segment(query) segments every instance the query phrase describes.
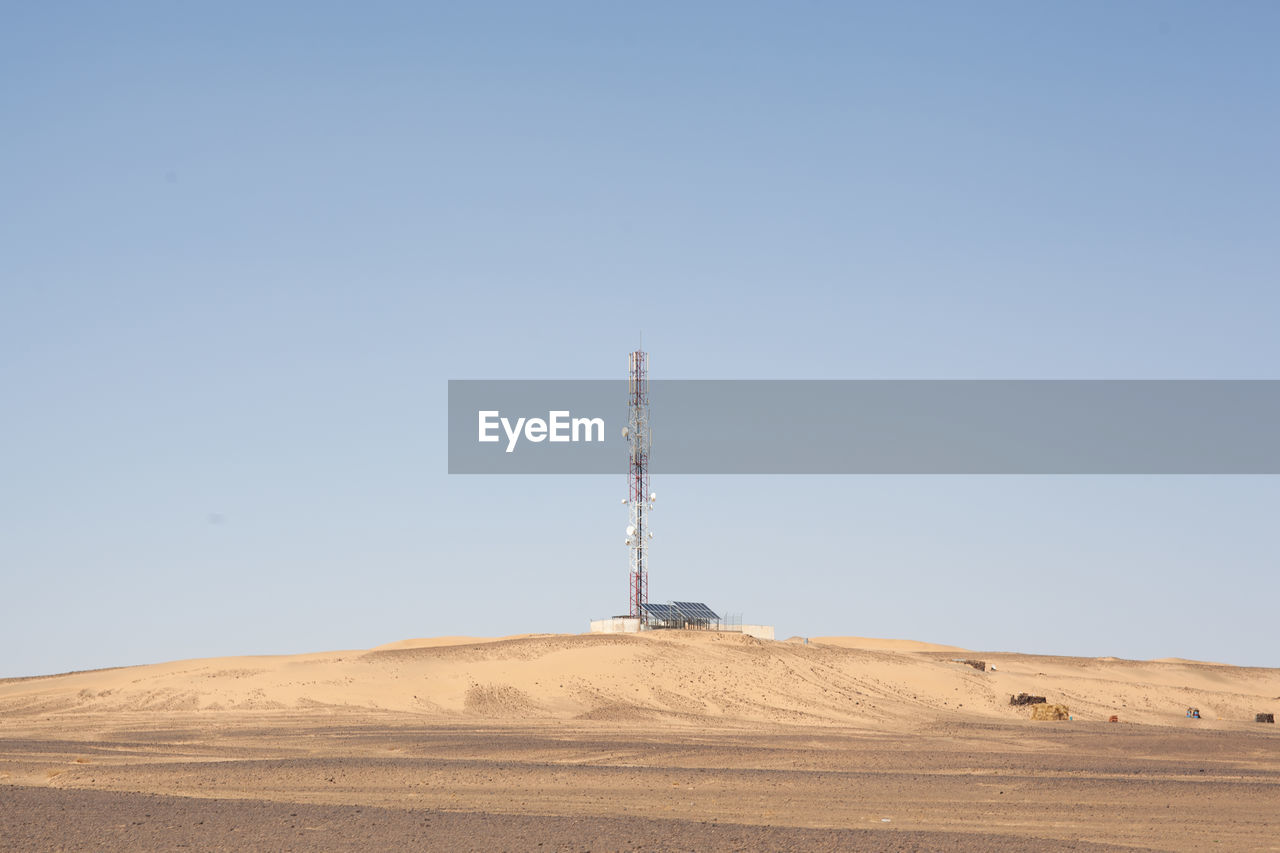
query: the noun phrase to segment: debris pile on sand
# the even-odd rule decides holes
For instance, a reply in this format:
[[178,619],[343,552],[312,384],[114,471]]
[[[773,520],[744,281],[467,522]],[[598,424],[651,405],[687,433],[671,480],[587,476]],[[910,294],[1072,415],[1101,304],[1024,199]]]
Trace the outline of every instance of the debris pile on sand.
[[1011,695],[1009,704],[1012,706],[1021,706],[1041,704],[1048,702],[1045,696],[1035,696],[1024,693],[1020,693],[1015,695]]
[[1274,713],[1257,713],[1255,719],[1256,722],[1263,723],[1274,723]]
[[1036,704],[1032,710],[1031,719],[1045,721],[1057,721],[1070,719],[1069,709],[1065,706],[1058,704]]

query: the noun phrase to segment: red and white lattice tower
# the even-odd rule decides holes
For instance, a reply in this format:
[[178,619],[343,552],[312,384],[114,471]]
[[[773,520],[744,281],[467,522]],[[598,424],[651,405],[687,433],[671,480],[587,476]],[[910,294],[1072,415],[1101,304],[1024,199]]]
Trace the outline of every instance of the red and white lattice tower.
[[628,493],[629,519],[626,542],[630,553],[630,591],[629,616],[648,622],[644,607],[648,602],[648,543],[652,538],[648,516],[656,496],[649,489],[649,462],[651,446],[649,415],[647,356],[641,349],[630,353],[629,390],[628,396],[629,418],[623,433],[628,442]]

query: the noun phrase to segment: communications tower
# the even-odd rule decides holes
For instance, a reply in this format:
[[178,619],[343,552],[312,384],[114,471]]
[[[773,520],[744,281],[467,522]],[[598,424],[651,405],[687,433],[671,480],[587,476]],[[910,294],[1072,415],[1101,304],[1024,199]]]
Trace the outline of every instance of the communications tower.
[[629,616],[640,619],[642,624],[649,621],[644,607],[648,602],[648,583],[647,544],[653,535],[649,525],[648,515],[657,496],[649,490],[649,463],[651,444],[649,417],[647,354],[640,349],[629,354],[628,424],[623,428],[623,436],[628,442],[628,493],[629,521],[626,531],[630,557]]

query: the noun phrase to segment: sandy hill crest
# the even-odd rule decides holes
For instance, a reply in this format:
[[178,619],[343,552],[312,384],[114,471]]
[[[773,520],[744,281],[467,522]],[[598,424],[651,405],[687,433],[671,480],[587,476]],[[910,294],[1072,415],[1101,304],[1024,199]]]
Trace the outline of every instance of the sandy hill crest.
[[[1208,727],[1252,726],[1255,712],[1280,710],[1280,670],[1232,667],[1176,660],[1132,661],[971,652],[955,647],[909,641],[843,637],[811,638],[809,642],[766,642],[742,635],[671,631],[636,635],[527,635],[497,639],[463,637],[405,640],[365,651],[193,660],[0,682],[0,716],[147,711],[198,713],[285,711],[322,713],[340,709],[412,713],[450,721],[470,718],[646,720],[696,724],[704,720],[849,725],[900,730],[941,718],[1026,719],[1026,709],[1009,707],[1009,695],[1025,691],[1068,706],[1077,721],[1103,721],[1116,714],[1125,722]],[[956,659],[977,657],[996,667],[982,672]],[[1203,718],[1193,723],[1184,717],[1186,706],[1200,707]]]

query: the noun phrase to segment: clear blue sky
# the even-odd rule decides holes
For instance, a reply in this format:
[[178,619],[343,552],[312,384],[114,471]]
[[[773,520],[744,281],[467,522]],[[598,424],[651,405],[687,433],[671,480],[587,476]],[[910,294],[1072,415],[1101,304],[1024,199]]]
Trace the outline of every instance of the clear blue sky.
[[[621,378],[641,330],[660,378],[1279,378],[1280,7],[1273,3],[232,3],[0,4],[0,676],[205,656],[364,647],[409,636],[578,631],[625,606],[624,477],[466,478],[446,475],[445,408],[448,378]],[[1280,483],[1269,477],[723,477],[659,477],[651,596],[701,600],[791,633],[911,637],[978,648],[1280,665],[1275,633]]]

